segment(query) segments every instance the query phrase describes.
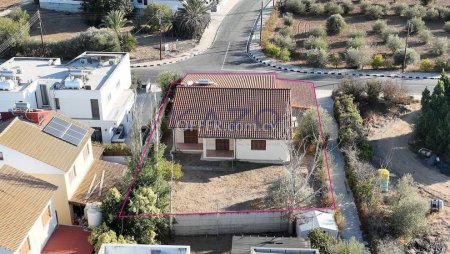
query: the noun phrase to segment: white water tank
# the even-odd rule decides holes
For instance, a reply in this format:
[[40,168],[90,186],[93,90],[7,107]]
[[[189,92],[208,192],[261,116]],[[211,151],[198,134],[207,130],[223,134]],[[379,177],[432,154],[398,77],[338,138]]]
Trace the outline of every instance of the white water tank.
[[82,89],[84,87],[84,83],[81,79],[77,78],[73,78],[72,76],[67,78],[66,78],[64,82],[64,87],[70,89]]
[[13,90],[15,86],[15,85],[14,81],[10,80],[0,80],[0,90]]
[[101,225],[102,221],[102,216],[101,209],[96,205],[91,205],[86,207],[87,209],[87,219],[89,228],[97,227]]

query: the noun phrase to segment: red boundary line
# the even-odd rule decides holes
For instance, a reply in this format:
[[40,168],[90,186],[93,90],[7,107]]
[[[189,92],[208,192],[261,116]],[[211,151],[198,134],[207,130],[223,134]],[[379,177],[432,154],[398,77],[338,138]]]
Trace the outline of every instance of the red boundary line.
[[336,208],[335,200],[328,159],[323,132],[323,128],[319,111],[319,106],[315,89],[315,85],[313,81],[299,80],[294,80],[275,77],[279,80],[287,80],[298,83],[302,83],[310,85],[313,90],[312,96],[314,96],[316,109],[318,117],[320,133],[322,137],[322,149],[326,163],[328,179],[330,186],[330,190],[332,197],[332,207],[313,208],[279,209],[257,210],[224,211],[210,212],[195,212],[173,213],[151,214],[123,214],[124,209],[138,174],[147,155],[148,150],[150,146],[153,135],[161,118],[161,116],[168,103],[168,98],[174,86],[180,84],[180,81],[184,79],[188,74],[223,75],[237,75],[235,74],[244,75],[253,74],[272,75],[276,75],[276,72],[223,72],[225,73],[217,72],[208,73],[196,72],[190,72],[185,74],[181,80],[171,83],[161,104],[158,113],[156,121],[153,126],[151,131],[145,142],[144,148],[140,156],[139,162],[134,173],[133,178],[128,188],[122,203],[118,216],[118,218],[132,218],[155,217],[180,216],[195,215],[211,215],[228,214],[245,213],[256,212],[260,213],[279,212],[306,211],[335,210]]

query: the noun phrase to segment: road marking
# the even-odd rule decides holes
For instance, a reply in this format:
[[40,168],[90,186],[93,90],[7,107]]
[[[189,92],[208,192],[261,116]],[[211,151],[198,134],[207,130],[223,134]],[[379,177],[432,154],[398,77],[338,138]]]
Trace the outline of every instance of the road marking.
[[229,51],[230,46],[231,42],[229,42],[228,45],[224,58],[222,65],[221,70],[223,70],[225,63],[228,51]]

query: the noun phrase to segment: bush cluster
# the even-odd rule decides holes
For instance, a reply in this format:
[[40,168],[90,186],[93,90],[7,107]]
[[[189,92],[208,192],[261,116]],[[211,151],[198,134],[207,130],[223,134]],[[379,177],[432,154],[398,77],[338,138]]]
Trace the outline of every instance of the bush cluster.
[[336,2],[334,1],[330,1],[325,4],[325,13],[329,14],[327,15],[340,14],[344,14],[344,10],[343,7]]
[[372,54],[368,47],[363,47],[365,48],[348,48],[346,51],[346,61],[348,66],[352,68],[356,68],[361,69],[365,66],[371,63],[371,58]]
[[309,31],[309,34],[310,36],[321,37],[325,38],[327,34],[326,33],[325,29],[322,27],[316,27]]
[[[408,48],[407,47],[406,54],[406,65],[414,64],[418,62],[420,60],[420,56],[414,49]],[[397,65],[403,65],[404,59],[405,54],[404,49],[398,49],[394,52],[393,56],[394,64]]]
[[408,5],[405,3],[396,3],[392,8],[394,12],[397,16],[403,16],[405,13],[406,9],[408,9]]
[[324,49],[319,49],[315,48],[317,49],[311,49],[306,51],[307,63],[312,66],[318,68],[325,67],[328,62],[328,54],[326,50]]
[[286,13],[283,18],[284,24],[287,26],[291,26],[293,25],[295,21],[293,17],[292,13]]
[[320,37],[310,36],[304,41],[304,48],[309,49],[322,49],[326,50],[328,47],[328,45],[324,37]]
[[380,20],[375,21],[372,27],[373,31],[378,34],[382,34],[387,28],[388,27],[387,24],[386,20],[382,20],[378,19]]
[[409,20],[408,20],[406,28],[407,30],[409,25],[410,32],[411,34],[415,34],[423,30],[425,30],[426,26],[424,21],[420,18],[416,18],[416,17]]
[[366,41],[365,37],[356,37],[354,38],[348,38],[346,44],[348,49],[349,48],[353,48],[358,49],[362,48],[366,46]]
[[433,35],[431,31],[427,29],[425,29],[423,30],[418,32],[418,37],[421,43],[425,44],[429,44],[432,40],[433,39]]
[[285,11],[292,13],[296,15],[300,15],[305,14],[306,10],[306,5],[300,0],[286,0],[284,4]]
[[347,24],[346,23],[343,17],[339,14],[333,14],[335,15],[331,15],[326,21],[326,26],[327,34],[329,35],[333,35],[341,33],[346,27]]
[[440,18],[440,14],[438,9],[436,8],[429,8],[428,10],[427,8],[426,14],[423,18],[426,20],[431,20],[429,21],[435,20],[439,20]]
[[428,59],[425,59],[421,61],[420,65],[420,69],[423,71],[429,71],[433,70],[434,66],[432,62]]
[[394,52],[399,49],[404,48],[404,40],[400,38],[397,34],[390,34],[392,35],[388,35],[387,39],[385,44],[387,48]]
[[372,19],[379,19],[386,15],[387,15],[388,10],[387,6],[379,4],[369,4],[361,11],[363,11],[363,15],[364,14]]
[[433,41],[432,48],[432,52],[436,55],[440,56],[447,53],[449,45],[448,40],[448,39],[444,37],[440,37]]
[[417,18],[422,18],[426,15],[426,11],[425,7],[418,5],[415,5],[411,6],[404,11],[404,16],[408,18],[408,19]]

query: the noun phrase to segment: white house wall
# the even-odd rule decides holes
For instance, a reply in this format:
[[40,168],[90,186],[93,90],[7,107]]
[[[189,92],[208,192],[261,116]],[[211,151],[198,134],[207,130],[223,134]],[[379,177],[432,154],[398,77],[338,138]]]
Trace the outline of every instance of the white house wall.
[[175,129],[174,130],[175,142],[178,143],[184,143],[184,130],[182,129],[177,128]]
[[76,171],[76,176],[73,182],[71,183],[70,184],[69,177],[69,173],[68,171],[65,175],[66,184],[67,188],[67,195],[69,199],[71,198],[73,194],[76,190],[88,172],[93,162],[93,153],[91,144],[91,140],[89,140],[84,149],[86,149],[86,146],[89,146],[89,154],[86,159],[84,159],[83,150],[78,156],[74,163]]
[[4,112],[8,111],[14,107],[14,103],[19,101],[28,102],[32,108],[37,108],[36,100],[36,96],[35,94],[37,82],[34,82],[21,91],[14,92],[10,91],[0,91],[0,111]]
[[257,161],[265,161],[269,162],[271,161],[276,162],[289,161],[289,152],[287,144],[285,140],[266,140],[266,150],[251,150],[251,139],[238,139],[236,142],[236,159],[240,160]]
[[[23,240],[20,246],[25,242],[28,236],[31,249],[29,254],[39,254],[45,246],[48,240],[52,234],[57,224],[56,216],[53,198],[52,198],[41,213],[39,217],[31,228],[27,235]],[[51,215],[49,222],[44,226],[41,218],[43,214],[47,212],[48,205],[50,205]],[[19,253],[18,250],[14,253]]]
[[52,90],[49,92],[49,96],[52,102],[53,108],[55,108],[54,102],[54,98],[58,98],[60,105],[60,109],[56,111],[75,119],[92,119],[91,99],[97,99],[99,104],[100,118],[101,120],[103,115],[101,106],[101,102],[100,91],[94,90]]
[[45,9],[57,11],[70,12],[81,12],[81,7],[82,1],[62,0],[40,0],[40,8]]

